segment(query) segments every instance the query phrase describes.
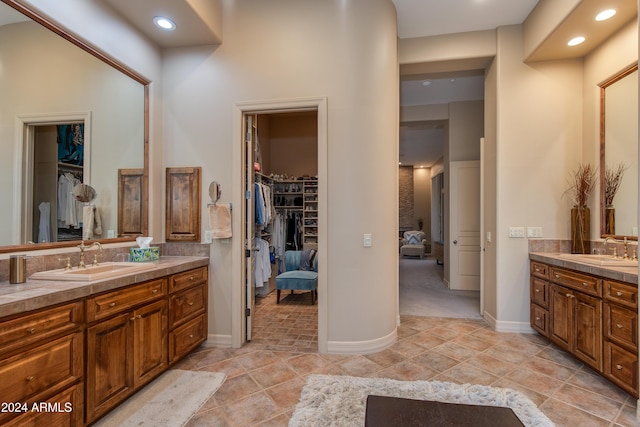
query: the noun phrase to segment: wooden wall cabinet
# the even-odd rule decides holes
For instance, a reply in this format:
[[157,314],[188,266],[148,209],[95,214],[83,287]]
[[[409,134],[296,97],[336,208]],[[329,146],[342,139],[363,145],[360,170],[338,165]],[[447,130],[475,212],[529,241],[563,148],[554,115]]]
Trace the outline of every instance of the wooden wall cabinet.
[[535,261],[530,262],[530,320],[532,328],[600,373],[636,398],[638,397],[638,346],[637,285],[613,281],[597,276],[549,265]]
[[165,233],[167,241],[200,241],[201,207],[201,167],[186,167],[182,168],[166,168],[166,222]]
[[145,236],[148,232],[148,210],[147,179],[144,169],[118,169],[118,216],[117,220],[118,232],[118,237],[129,236]]

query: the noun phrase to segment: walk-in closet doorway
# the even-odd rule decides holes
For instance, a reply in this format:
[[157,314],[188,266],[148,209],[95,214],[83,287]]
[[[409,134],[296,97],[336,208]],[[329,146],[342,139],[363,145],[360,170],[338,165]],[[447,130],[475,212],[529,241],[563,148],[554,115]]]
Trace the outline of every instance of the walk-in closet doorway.
[[[326,102],[323,98],[297,101],[238,105],[236,118],[242,135],[241,149],[237,153],[241,164],[242,224],[242,246],[239,250],[241,262],[234,271],[234,280],[238,280],[232,296],[234,316],[232,327],[234,347],[258,338],[254,329],[255,298],[275,294],[275,278],[281,269],[285,250],[316,249],[319,262],[317,298],[318,316],[318,351],[326,347],[326,280],[325,248],[326,234]],[[300,304],[311,304],[311,299],[303,298]],[[282,301],[290,295],[286,290],[281,297]],[[262,204],[257,210],[256,202]]]

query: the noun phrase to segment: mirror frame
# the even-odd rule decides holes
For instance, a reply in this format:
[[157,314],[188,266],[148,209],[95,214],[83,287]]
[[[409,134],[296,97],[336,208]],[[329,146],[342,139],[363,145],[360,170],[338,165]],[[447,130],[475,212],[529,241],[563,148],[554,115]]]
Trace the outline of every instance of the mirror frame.
[[[70,33],[60,25],[46,18],[15,0],[0,0],[5,4],[21,13],[90,54],[139,83],[143,86],[144,94],[144,139],[143,143],[144,169],[144,185],[146,190],[144,203],[143,226],[144,234],[148,235],[149,209],[148,197],[149,175],[149,86],[151,82],[123,64],[111,58],[97,49]],[[72,247],[79,245],[77,241],[59,242],[0,246],[0,253],[41,250],[57,248]],[[122,237],[98,239],[93,240],[103,244],[135,241],[135,236],[130,237]]]
[[599,173],[600,187],[600,234],[601,238],[611,237],[617,240],[621,240],[625,238],[628,240],[637,241],[639,236],[617,235],[605,234],[605,225],[606,209],[604,205],[604,188],[605,158],[605,89],[620,80],[638,70],[638,64],[637,62],[599,85],[600,87],[600,169]]

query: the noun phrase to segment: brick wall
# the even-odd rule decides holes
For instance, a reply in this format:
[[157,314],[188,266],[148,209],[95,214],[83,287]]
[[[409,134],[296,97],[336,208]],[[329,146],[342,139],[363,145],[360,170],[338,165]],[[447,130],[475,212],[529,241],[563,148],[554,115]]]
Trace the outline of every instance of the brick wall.
[[413,166],[401,166],[399,169],[399,226],[401,229],[406,228],[413,228],[417,227],[414,216],[414,193],[413,170]]

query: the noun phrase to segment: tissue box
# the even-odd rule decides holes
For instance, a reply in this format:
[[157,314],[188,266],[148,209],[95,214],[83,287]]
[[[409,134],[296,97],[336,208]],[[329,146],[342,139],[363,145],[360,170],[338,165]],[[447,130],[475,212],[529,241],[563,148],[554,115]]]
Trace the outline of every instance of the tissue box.
[[144,262],[158,260],[160,256],[160,247],[150,247],[148,248],[130,248],[130,262]]

